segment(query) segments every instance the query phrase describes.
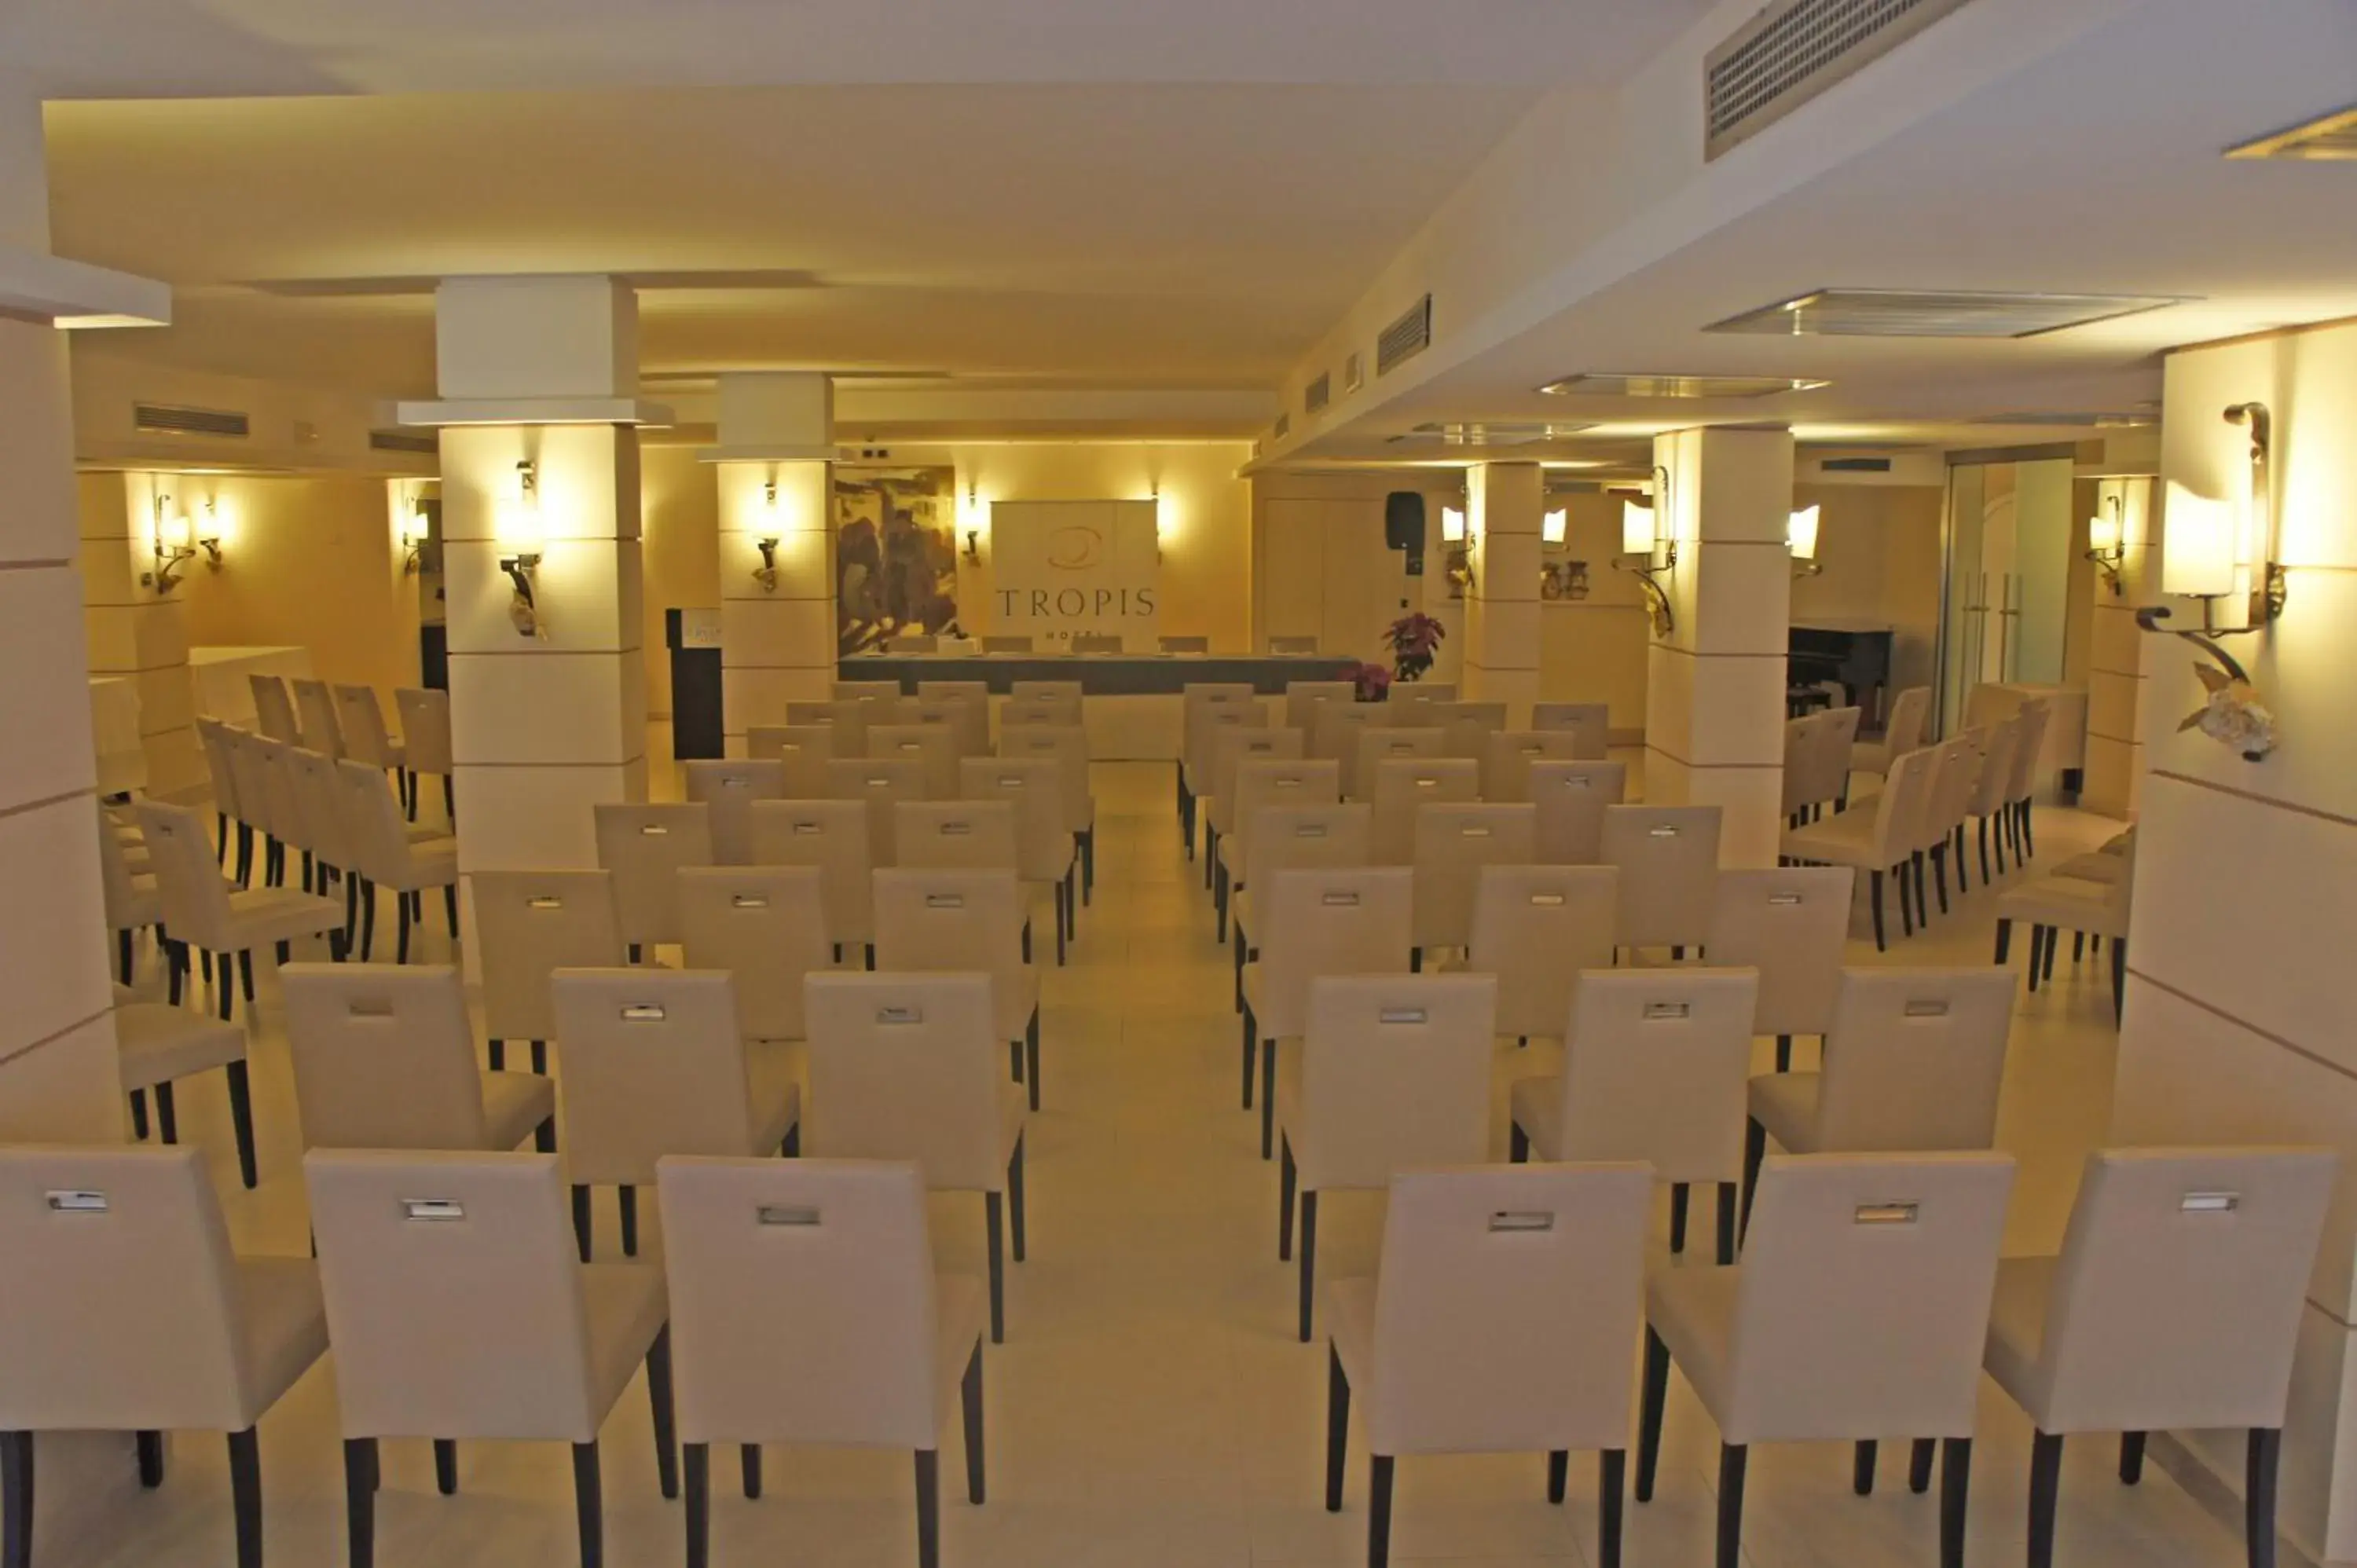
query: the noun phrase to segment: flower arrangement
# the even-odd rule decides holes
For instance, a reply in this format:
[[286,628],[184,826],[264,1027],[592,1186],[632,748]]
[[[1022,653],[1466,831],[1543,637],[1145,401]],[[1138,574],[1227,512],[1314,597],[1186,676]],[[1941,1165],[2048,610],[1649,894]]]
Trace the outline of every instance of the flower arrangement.
[[1354,683],[1355,700],[1361,703],[1373,703],[1384,701],[1393,680],[1392,671],[1380,664],[1361,662],[1350,667],[1344,676]]
[[2247,761],[2262,761],[2276,746],[2276,721],[2271,710],[2259,702],[2252,684],[2204,663],[2193,667],[2208,695],[2205,704],[2180,723],[2179,732],[2194,729],[2238,751]]
[[1410,683],[1420,679],[1434,664],[1439,643],[1446,638],[1446,628],[1437,618],[1417,611],[1390,624],[1383,634],[1393,654],[1395,678]]

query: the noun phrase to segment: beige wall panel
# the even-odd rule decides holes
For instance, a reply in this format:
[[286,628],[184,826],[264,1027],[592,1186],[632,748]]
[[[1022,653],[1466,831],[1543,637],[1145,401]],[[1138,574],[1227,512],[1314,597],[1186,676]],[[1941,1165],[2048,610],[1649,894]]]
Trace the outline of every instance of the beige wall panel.
[[111,1001],[103,904],[100,890],[95,810],[91,796],[77,795],[0,815],[0,995],[10,999],[0,1014],[0,1056],[61,1033],[108,1008]]
[[75,654],[81,612],[78,580],[69,566],[0,571],[0,658],[5,658],[8,676],[0,684],[0,810],[91,789],[93,746],[90,688],[84,669]]
[[450,660],[454,753],[459,763],[500,763],[619,765],[644,752],[646,697],[641,656],[634,650],[618,654],[570,654],[532,651],[514,655],[454,654]]
[[644,800],[647,796],[647,762],[642,756],[618,766],[461,766],[457,786],[465,829],[460,841],[461,870],[488,869],[596,867],[597,859],[593,808],[597,803]]
[[114,1029],[111,1015],[101,1015],[37,1047],[0,1059],[0,1143],[113,1144],[124,1138],[123,1097]]

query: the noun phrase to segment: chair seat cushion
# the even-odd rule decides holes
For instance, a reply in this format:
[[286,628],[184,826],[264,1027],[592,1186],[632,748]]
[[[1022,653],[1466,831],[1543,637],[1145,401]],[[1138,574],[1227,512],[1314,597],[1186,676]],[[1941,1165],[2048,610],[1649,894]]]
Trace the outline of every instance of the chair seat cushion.
[[404,869],[407,875],[382,878],[383,886],[409,891],[443,887],[456,882],[457,875],[457,846],[455,838],[441,836],[410,843]]
[[1848,810],[1800,827],[1786,829],[1781,837],[1780,853],[1792,859],[1876,868],[1870,865],[1877,857],[1873,843],[1876,819],[1878,814],[1878,799],[1871,797],[1852,802]]
[[1647,1323],[1669,1348],[1672,1358],[1729,1444],[1748,1444],[1751,1435],[1726,1429],[1732,1391],[1732,1354],[1741,1272],[1739,1267],[1684,1267],[1659,1272],[1647,1282]]
[[242,1024],[223,1022],[194,1011],[160,1003],[140,1001],[118,1005],[114,1012],[123,1089],[127,1092],[143,1090],[245,1059],[248,1037]]
[[1510,1093],[1510,1112],[1512,1125],[1521,1129],[1529,1142],[1532,1160],[1549,1163],[1559,1158],[1563,1079],[1558,1076],[1522,1079],[1512,1083]]
[[2040,1430],[2049,1430],[2048,1390],[2039,1369],[2046,1317],[2058,1262],[2053,1256],[2001,1260],[1998,1267],[1986,1345],[1985,1366],[1990,1377],[2020,1406]]
[[162,918],[162,904],[159,891],[153,876],[135,875],[131,879],[130,896],[123,908],[111,911],[113,929],[126,929],[158,924]]
[[592,1427],[587,1432],[536,1434],[577,1443],[592,1441],[596,1437],[595,1423],[612,1408],[667,1321],[668,1305],[664,1275],[660,1266],[638,1263],[591,1263],[581,1267],[582,1282],[587,1311],[594,1416]]
[[317,1264],[305,1258],[239,1257],[234,1263],[239,1317],[242,1337],[244,1387],[240,1391],[244,1405],[240,1430],[253,1423],[328,1349],[328,1329]]
[[266,888],[231,892],[231,929],[229,935],[232,950],[242,950],[344,928],[345,913],[340,902],[286,888]]
[[1819,1152],[1818,1120],[1822,1081],[1821,1074],[1793,1072],[1756,1076],[1749,1080],[1748,1099],[1749,1118],[1760,1123],[1781,1148],[1795,1155]]
[[2029,924],[2051,926],[2104,936],[2120,937],[2126,934],[2126,910],[2115,901],[2111,885],[2062,876],[2046,876],[2002,896],[1997,902],[1996,917]]
[[1373,1423],[1372,1337],[1377,1285],[1372,1277],[1337,1280],[1324,1287],[1325,1318],[1330,1345],[1360,1404],[1362,1420],[1371,1429]]
[[526,1072],[480,1072],[483,1105],[490,1149],[502,1151],[514,1149],[532,1137],[535,1129],[555,1113],[555,1088],[552,1079]]

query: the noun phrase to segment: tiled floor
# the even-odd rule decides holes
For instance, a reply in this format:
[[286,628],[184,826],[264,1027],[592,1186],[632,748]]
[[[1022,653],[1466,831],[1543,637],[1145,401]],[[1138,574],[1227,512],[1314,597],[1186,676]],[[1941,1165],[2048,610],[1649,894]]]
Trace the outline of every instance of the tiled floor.
[[[978,1568],[1338,1565],[1363,1561],[1365,1460],[1354,1447],[1345,1512],[1328,1516],[1320,1494],[1325,1351],[1293,1339],[1294,1272],[1275,1257],[1275,1170],[1257,1158],[1255,1121],[1237,1108],[1236,1025],[1207,902],[1175,839],[1167,766],[1099,768],[1099,881],[1071,966],[1046,980],[1044,1113],[1032,1124],[1030,1262],[1011,1268],[1007,1343],[988,1352],[990,1502],[976,1509],[945,1487],[944,1563]],[[2114,1041],[2101,966],[2066,964],[2056,990],[2023,999],[2012,1046],[2000,1137],[2023,1161],[2009,1248],[2054,1244],[2085,1152],[2107,1122]],[[561,1445],[479,1444],[462,1449],[462,1496],[436,1497],[424,1444],[389,1445],[378,1550],[385,1566],[553,1568],[574,1562],[568,1464]],[[748,1504],[716,1482],[716,1563],[906,1567],[915,1554],[906,1455],[879,1452],[795,1451],[771,1455],[768,1497]],[[1569,1502],[1548,1507],[1538,1456],[1413,1459],[1401,1465],[1394,1551],[1401,1563],[1579,1563],[1595,1552],[1594,1465],[1577,1457]],[[1746,1551],[1762,1567],[1935,1563],[1935,1500],[1887,1483],[1871,1499],[1852,1497],[1846,1446],[1765,1448],[1753,1460]],[[2133,1492],[2115,1484],[2108,1445],[2083,1443],[2067,1460],[2059,1560],[2085,1568],[2192,1568],[2241,1561],[2241,1542],[2156,1469]],[[240,1246],[299,1254],[306,1237],[294,1106],[273,983],[266,982],[255,1069],[264,1181],[255,1195],[238,1190],[221,1091],[195,1086],[182,1095],[182,1127],[210,1150]],[[220,1440],[180,1434],[166,1487],[131,1495],[91,1541],[46,1543],[49,1564],[216,1564],[229,1560],[229,1497]],[[308,1375],[263,1425],[270,1552],[281,1565],[342,1562],[342,1509],[331,1361]],[[1645,1568],[1710,1562],[1716,1433],[1674,1383],[1659,1496],[1630,1512],[1627,1562]],[[609,1562],[631,1565],[682,1562],[681,1512],[657,1495],[642,1387],[632,1388],[606,1430]],[[1986,1384],[1971,1513],[1971,1563],[2021,1561],[2028,1430],[2018,1412]],[[1322,1275],[1371,1269],[1380,1200],[1336,1196],[1321,1218]],[[1926,938],[1898,945],[1887,962],[1986,961],[1987,900],[1977,891]],[[942,1199],[935,1239],[944,1267],[980,1272],[979,1205]],[[2049,810],[2039,820],[2048,861],[2092,844],[2113,825]],[[1499,1054],[1500,1151],[1507,1077],[1550,1067],[1508,1044]],[[617,1248],[610,1199],[599,1210],[601,1256]],[[447,953],[436,919],[425,956]]]

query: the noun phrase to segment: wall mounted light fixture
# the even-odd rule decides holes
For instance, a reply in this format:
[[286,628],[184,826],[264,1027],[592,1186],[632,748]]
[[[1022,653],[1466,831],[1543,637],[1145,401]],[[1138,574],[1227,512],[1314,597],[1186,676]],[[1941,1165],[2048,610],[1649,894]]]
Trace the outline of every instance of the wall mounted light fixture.
[[1812,575],[1821,574],[1824,568],[1818,558],[1818,549],[1822,511],[1821,505],[1813,504],[1791,511],[1788,516],[1786,541],[1797,575]]
[[528,458],[516,464],[519,491],[510,530],[516,537],[516,552],[500,558],[498,566],[510,577],[513,589],[509,615],[520,636],[537,637],[542,630],[536,597],[536,573],[543,558],[537,546],[541,536],[540,497],[536,462]]
[[1568,507],[1558,507],[1542,513],[1542,545],[1561,546],[1567,542]]
[[2085,557],[2095,565],[2115,598],[2123,595],[2124,586],[2120,570],[2125,561],[2125,497],[2117,492],[2104,498],[2096,514],[2089,519],[2089,544]]
[[431,536],[431,521],[424,499],[415,499],[402,516],[400,542],[404,551],[403,573],[405,576],[421,572],[425,548]]
[[223,528],[220,518],[217,497],[208,496],[204,504],[204,526],[194,541],[195,545],[205,553],[210,571],[218,572],[223,568]]
[[774,593],[777,587],[778,575],[775,555],[780,542],[780,536],[766,536],[756,540],[756,547],[760,556],[762,564],[750,575],[768,592]]
[[1441,539],[1447,549],[1443,574],[1452,598],[1461,599],[1472,583],[1471,553],[1474,543],[1469,529],[1467,513],[1462,508],[1444,506],[1441,512]]
[[151,545],[152,569],[142,576],[143,585],[152,586],[159,596],[167,596],[178,585],[182,567],[198,553],[191,523],[184,512],[175,511],[170,495],[159,492],[155,495]]
[[1674,630],[1674,618],[1666,590],[1658,577],[1675,569],[1677,551],[1674,534],[1665,541],[1662,536],[1665,521],[1670,517],[1670,477],[1667,468],[1657,465],[1653,471],[1653,488],[1649,506],[1631,500],[1623,503],[1622,553],[1613,561],[1614,567],[1636,574],[1645,598],[1654,634],[1664,638]]

